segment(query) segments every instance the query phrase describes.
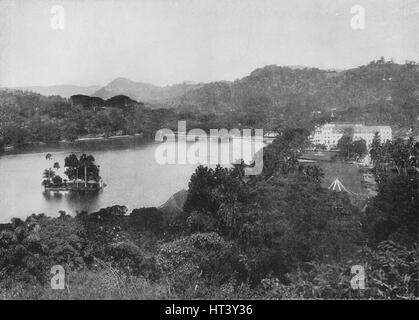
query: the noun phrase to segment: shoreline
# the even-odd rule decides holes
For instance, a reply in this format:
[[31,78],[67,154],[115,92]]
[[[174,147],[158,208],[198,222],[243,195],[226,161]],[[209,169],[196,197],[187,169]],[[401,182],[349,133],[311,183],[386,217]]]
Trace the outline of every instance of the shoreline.
[[[3,156],[25,154],[52,151],[58,151],[73,147],[78,148],[91,148],[95,149],[99,146],[122,147],[132,147],[132,143],[140,145],[149,143],[156,142],[153,138],[139,134],[135,134],[133,135],[126,135],[103,137],[105,136],[89,137],[82,137],[73,141],[63,140],[52,143],[36,142],[32,142],[19,146],[5,146],[5,150],[0,152],[0,158]],[[264,138],[263,141],[264,147],[272,142],[271,138]],[[209,139],[219,139],[219,136],[205,136]],[[230,137],[230,139],[243,139],[243,137]],[[176,141],[179,135],[175,132]],[[118,142],[118,145],[114,144]],[[120,146],[119,143],[123,143]]]
[[53,143],[33,142],[17,147],[14,146],[8,150],[0,151],[0,158],[3,156],[24,154],[52,151],[57,151],[72,147],[79,148],[94,148],[100,146],[107,146],[116,147],[115,142],[121,142],[123,146],[130,146],[126,143],[135,143],[143,144],[155,141],[141,134],[136,134],[134,135],[127,135],[103,137],[83,137],[73,141],[63,140]]

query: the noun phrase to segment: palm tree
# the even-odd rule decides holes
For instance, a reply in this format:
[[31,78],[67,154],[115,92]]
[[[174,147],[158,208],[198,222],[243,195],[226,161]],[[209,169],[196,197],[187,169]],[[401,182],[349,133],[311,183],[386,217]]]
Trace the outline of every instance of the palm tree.
[[55,172],[53,170],[49,169],[45,169],[43,173],[43,178],[50,180],[51,179],[55,176]]
[[[45,169],[43,175],[45,179],[48,179],[48,181],[52,181],[51,180],[55,175],[55,174],[50,167],[49,169]],[[45,157],[46,160],[51,161],[52,159],[52,155],[51,153],[47,153]],[[43,184],[45,182],[44,180]]]
[[45,179],[42,181],[42,185],[45,187],[51,183],[51,181],[55,176],[55,174],[53,170],[49,169],[45,169],[43,173],[43,177]]
[[87,168],[93,164],[95,160],[93,156],[91,155],[87,156],[86,154],[82,154],[82,155],[80,158],[80,166],[83,167],[84,167],[84,175],[85,187],[87,187]]
[[79,159],[75,154],[71,154],[71,155],[65,158],[65,167],[67,167],[65,173],[71,180],[75,179],[78,187],[78,178],[84,175],[85,187],[87,187],[87,181],[90,179],[97,181],[101,180],[100,179],[99,172],[99,167],[94,164],[95,158],[91,155],[82,154]]
[[65,158],[64,163],[64,167],[66,167],[67,168],[65,172],[64,173],[68,176],[70,180],[78,179],[78,169],[80,165],[79,161],[76,155],[74,154],[70,154],[69,156]]

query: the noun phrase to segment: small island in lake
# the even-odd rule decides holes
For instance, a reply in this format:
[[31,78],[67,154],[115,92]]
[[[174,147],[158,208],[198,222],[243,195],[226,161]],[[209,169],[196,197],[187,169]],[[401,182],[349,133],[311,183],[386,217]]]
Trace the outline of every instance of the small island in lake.
[[[94,156],[83,154],[78,158],[74,153],[64,159],[64,166],[66,169],[64,173],[69,179],[64,179],[57,173],[60,168],[60,164],[56,161],[51,168],[44,170],[42,184],[46,191],[86,191],[93,192],[101,190],[105,186],[103,183],[99,174],[99,166],[94,163],[95,161]],[[52,161],[52,155],[48,153],[45,157],[47,161]]]

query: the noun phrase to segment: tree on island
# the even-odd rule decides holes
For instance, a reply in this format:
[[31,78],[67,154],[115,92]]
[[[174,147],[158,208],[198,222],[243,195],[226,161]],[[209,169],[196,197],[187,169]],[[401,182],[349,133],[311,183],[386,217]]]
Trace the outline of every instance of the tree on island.
[[55,175],[52,180],[52,182],[55,187],[59,187],[62,186],[63,182],[63,180],[59,175]]
[[101,178],[99,174],[99,166],[94,164],[95,158],[91,155],[82,154],[79,159],[75,154],[71,154],[71,155],[65,158],[65,162],[64,166],[67,168],[65,173],[70,180],[75,180],[80,179],[85,180],[85,186],[87,183],[87,181],[92,180],[96,182],[99,182]]
[[54,169],[59,170],[60,168],[60,166],[58,162],[55,162],[53,167]]
[[55,172],[51,169],[45,169],[43,173],[43,176],[44,180],[42,181],[42,185],[46,187],[46,186],[50,186],[52,184],[52,180],[55,176]]

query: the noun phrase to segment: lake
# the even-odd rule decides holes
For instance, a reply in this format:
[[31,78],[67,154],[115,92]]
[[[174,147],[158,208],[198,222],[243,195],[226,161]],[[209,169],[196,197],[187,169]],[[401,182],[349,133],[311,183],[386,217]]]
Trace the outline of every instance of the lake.
[[[155,158],[156,149],[163,144],[152,142],[145,142],[141,139],[134,138],[111,139],[105,142],[85,141],[70,146],[42,147],[15,154],[8,154],[0,156],[0,222],[7,222],[13,217],[24,218],[33,213],[44,213],[49,216],[55,216],[59,215],[58,211],[63,210],[73,215],[78,211],[94,212],[101,208],[114,205],[124,205],[130,210],[141,207],[160,206],[165,202],[176,192],[182,189],[186,189],[189,181],[198,164],[158,164]],[[41,184],[44,169],[52,167],[55,162],[59,162],[61,167],[58,172],[64,179],[64,158],[71,153],[82,154],[92,154],[95,158],[95,163],[100,165],[100,174],[107,187],[95,195],[84,195],[67,192],[56,193],[46,192]],[[214,139],[207,139],[209,148],[221,148],[224,143]],[[177,148],[177,141],[171,141],[165,143]],[[48,161],[44,156],[48,153],[52,153],[52,160]],[[195,143],[187,143],[188,149]],[[230,146],[230,151],[234,152],[235,147]],[[243,157],[248,161],[249,157]]]

